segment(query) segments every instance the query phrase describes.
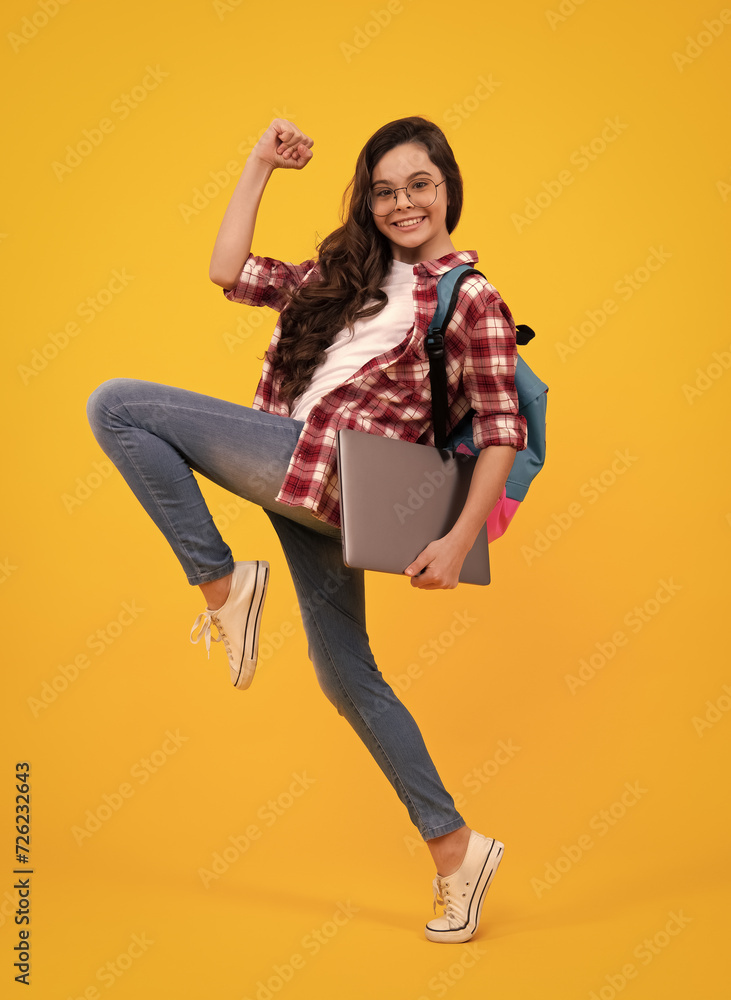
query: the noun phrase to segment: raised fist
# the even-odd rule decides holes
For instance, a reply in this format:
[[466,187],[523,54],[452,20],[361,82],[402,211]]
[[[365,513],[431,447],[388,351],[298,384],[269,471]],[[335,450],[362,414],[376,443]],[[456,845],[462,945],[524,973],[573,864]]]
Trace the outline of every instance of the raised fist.
[[275,118],[253,149],[252,154],[273,167],[301,169],[307,164],[312,157],[311,147],[314,141],[290,122],[284,119]]

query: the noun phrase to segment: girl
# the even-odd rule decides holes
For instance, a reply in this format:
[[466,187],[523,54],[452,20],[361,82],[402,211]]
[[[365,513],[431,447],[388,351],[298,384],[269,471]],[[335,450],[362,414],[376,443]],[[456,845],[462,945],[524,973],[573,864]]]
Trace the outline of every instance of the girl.
[[[456,265],[477,263],[476,253],[455,251],[450,235],[459,221],[463,198],[461,174],[441,129],[422,117],[409,117],[384,125],[369,139],[359,156],[342,225],[319,243],[318,257],[297,265],[250,253],[258,206],[273,169],[303,169],[312,157],[313,140],[287,120],[275,119],[250,154],[226,212],[213,251],[209,275],[231,301],[271,307],[280,312],[252,408],[176,388],[130,379],[111,379],[95,390],[88,401],[88,416],[96,438],[167,539],[193,585],[199,586],[208,604],[190,632],[193,643],[204,637],[210,655],[211,625],[227,651],[233,685],[242,690],[252,682],[270,566],[263,560],[236,562],[211,519],[193,471],[265,509],[280,539],[298,598],[312,662],[324,694],[353,727],[391,783],[428,846],[437,869],[432,890],[445,912],[425,925],[429,941],[467,942],[477,929],[485,893],[501,859],[504,845],[469,828],[443,785],[414,720],[382,676],[373,659],[366,630],[363,572],[343,566],[335,452],[336,430],[344,426],[433,445],[430,386],[424,339],[437,302],[436,279]],[[475,275],[464,282],[446,346],[450,427],[474,407],[473,435],[480,452],[465,507],[451,532],[431,542],[404,572],[413,587],[428,590],[455,588],[466,553],[501,496],[516,451],[525,447],[525,420],[517,414],[515,326],[509,309],[491,284]]]

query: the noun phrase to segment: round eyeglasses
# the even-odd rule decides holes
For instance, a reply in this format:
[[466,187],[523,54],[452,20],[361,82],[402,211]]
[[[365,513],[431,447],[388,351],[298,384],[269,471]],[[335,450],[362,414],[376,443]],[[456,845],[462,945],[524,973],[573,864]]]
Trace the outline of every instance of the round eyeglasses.
[[410,182],[408,186],[394,189],[383,185],[375,185],[368,196],[368,207],[375,216],[386,216],[392,213],[397,205],[397,192],[403,189],[410,203],[416,207],[425,208],[433,204],[437,197],[437,189],[439,185],[445,183],[445,180],[436,183],[429,179],[421,178]]

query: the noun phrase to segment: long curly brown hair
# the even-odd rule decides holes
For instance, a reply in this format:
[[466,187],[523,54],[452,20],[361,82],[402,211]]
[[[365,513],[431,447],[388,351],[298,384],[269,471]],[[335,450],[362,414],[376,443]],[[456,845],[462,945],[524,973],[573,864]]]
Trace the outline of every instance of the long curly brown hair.
[[323,239],[318,246],[319,277],[291,291],[281,313],[281,335],[275,351],[268,351],[266,357],[272,364],[279,397],[289,405],[303,392],[337,333],[345,327],[352,331],[355,320],[377,315],[387,304],[387,295],[381,288],[393,258],[387,238],[376,228],[367,202],[373,169],[388,150],[405,143],[417,143],[425,148],[431,160],[444,174],[449,200],[446,215],[446,226],[449,234],[455,229],[461,214],[463,199],[462,178],[452,150],[440,127],[423,117],[413,116],[389,122],[373,134],[359,154],[354,175],[344,193],[341,214],[342,225]]

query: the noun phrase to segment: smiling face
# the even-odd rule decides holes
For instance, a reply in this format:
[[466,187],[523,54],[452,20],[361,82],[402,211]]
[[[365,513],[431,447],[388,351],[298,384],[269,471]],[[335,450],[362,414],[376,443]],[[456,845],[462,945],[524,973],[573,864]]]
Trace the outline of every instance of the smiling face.
[[399,190],[392,212],[385,216],[372,215],[375,225],[389,240],[394,259],[413,264],[443,256],[455,250],[446,225],[446,214],[448,201],[447,184],[439,168],[431,161],[425,148],[417,143],[405,143],[390,149],[376,164],[371,177],[372,191],[378,186],[391,189],[404,188],[410,183],[423,178],[438,184],[436,201],[426,208],[419,208],[410,202],[404,190]]

